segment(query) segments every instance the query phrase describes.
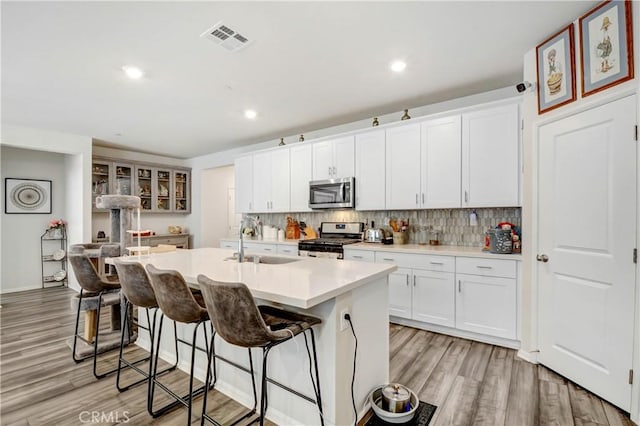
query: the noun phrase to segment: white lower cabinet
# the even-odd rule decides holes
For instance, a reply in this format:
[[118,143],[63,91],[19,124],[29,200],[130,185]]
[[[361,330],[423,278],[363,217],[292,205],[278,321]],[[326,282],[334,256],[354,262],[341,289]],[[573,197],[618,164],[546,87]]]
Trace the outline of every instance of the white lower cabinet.
[[455,274],[450,272],[446,272],[419,270],[413,270],[412,320],[421,321],[451,327],[456,327],[455,308]]
[[459,329],[510,339],[516,339],[516,325],[517,319],[516,300],[517,296],[515,279],[476,275],[456,274],[457,283],[455,327]]
[[[375,252],[375,260],[379,263],[395,263],[399,268],[389,276],[389,313],[392,317],[445,327],[461,331],[514,340],[518,339],[517,328],[517,266],[515,260],[401,253],[380,250]],[[364,251],[350,250],[351,259],[358,260],[355,256],[361,256]],[[446,333],[446,329],[436,329]]]
[[396,271],[389,275],[389,314],[401,318],[412,319],[412,314],[411,310],[412,306],[412,287],[410,283],[412,280],[412,270],[407,268],[398,268]]
[[277,254],[281,255],[290,256],[298,256],[298,249],[297,245],[285,244],[278,244],[277,247]]

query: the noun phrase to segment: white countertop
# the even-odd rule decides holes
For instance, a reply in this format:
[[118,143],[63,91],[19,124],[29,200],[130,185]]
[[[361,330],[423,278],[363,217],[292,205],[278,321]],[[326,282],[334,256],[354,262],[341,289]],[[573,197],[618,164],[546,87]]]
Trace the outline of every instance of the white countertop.
[[521,254],[496,254],[484,251],[479,247],[450,246],[444,245],[440,245],[436,246],[432,245],[406,244],[396,244],[386,245],[378,243],[369,243],[363,242],[344,246],[345,251],[351,249],[374,251],[383,251],[405,253],[439,255],[457,256],[461,256],[483,258],[499,259],[522,260]]
[[[240,263],[236,261],[224,259],[232,256],[234,250],[214,248],[201,248],[171,252],[128,257],[144,264],[152,264],[158,268],[178,270],[190,285],[197,284],[197,275],[203,274],[216,281],[229,282],[244,282],[256,298],[306,309],[321,303],[376,279],[386,276],[397,269],[396,265],[300,257],[287,259],[296,260],[290,263],[276,265],[268,264]],[[109,258],[106,263],[111,263]]]

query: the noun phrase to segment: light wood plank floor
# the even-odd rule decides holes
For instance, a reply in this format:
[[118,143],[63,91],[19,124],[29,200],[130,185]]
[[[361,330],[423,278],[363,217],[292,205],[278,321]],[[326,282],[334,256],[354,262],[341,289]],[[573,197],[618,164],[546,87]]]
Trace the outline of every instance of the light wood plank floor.
[[[391,324],[390,335],[390,377],[416,391],[422,400],[438,406],[432,425],[604,425],[634,425],[625,413],[544,367],[530,364],[517,358],[513,350]],[[146,413],[146,388],[141,385],[121,394],[116,390],[113,376],[97,381],[92,374],[92,362],[74,364],[66,341],[73,332],[74,314],[69,307],[69,299],[75,293],[63,287],[2,295],[0,314],[0,425],[77,425],[90,418],[84,411],[104,413],[108,416],[101,424],[152,424],[181,425],[185,423],[186,410],[180,408],[154,421]],[[224,422],[229,422],[247,409],[212,390],[208,407],[219,407],[210,413]],[[164,381],[186,392],[186,373],[176,371],[164,376]],[[193,424],[198,424],[202,398],[197,398],[194,410]],[[130,356],[145,355],[140,349],[129,348]],[[104,357],[111,365],[116,361],[117,352]],[[136,378],[130,372],[124,378]],[[159,397],[158,404],[165,402]]]

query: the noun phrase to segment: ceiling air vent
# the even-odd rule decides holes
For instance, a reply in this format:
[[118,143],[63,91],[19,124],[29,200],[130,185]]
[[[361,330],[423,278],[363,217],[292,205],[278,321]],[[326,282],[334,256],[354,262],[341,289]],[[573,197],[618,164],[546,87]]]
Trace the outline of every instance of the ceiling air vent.
[[218,23],[200,35],[210,40],[232,52],[239,50],[250,44],[250,40],[227,26],[222,24],[222,22],[218,22]]

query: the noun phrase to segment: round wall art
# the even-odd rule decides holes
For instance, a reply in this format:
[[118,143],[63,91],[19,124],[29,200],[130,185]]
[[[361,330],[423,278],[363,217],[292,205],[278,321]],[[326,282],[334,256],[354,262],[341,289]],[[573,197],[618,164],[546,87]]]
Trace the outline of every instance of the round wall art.
[[21,179],[5,178],[5,213],[29,213],[44,214],[51,213],[51,180],[45,180]]

